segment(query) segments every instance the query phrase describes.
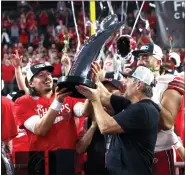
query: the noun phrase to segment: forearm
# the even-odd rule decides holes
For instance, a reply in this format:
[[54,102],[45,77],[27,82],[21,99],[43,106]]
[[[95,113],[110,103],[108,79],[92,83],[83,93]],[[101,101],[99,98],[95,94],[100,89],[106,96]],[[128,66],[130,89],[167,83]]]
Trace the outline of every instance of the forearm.
[[108,129],[109,129],[113,126],[114,122],[113,120],[115,120],[107,113],[106,113],[100,101],[101,100],[97,100],[97,101],[92,102],[93,109],[95,117],[96,120],[99,128],[102,134],[106,133]]
[[110,110],[113,110],[112,107],[110,100],[112,94],[109,92],[101,82],[99,82],[97,83],[99,88],[100,88],[100,96],[101,104],[105,107]]
[[87,99],[86,98],[82,111],[82,116],[90,114],[90,113],[92,110],[92,106],[91,102]]
[[36,135],[40,135],[42,136],[46,135],[46,134],[53,124],[55,120],[58,115],[58,112],[53,110],[49,108],[47,114],[46,114],[36,123],[35,127],[34,132]]
[[167,129],[171,129],[172,128],[174,124],[174,120],[171,119],[173,119],[172,114],[161,105],[160,106],[160,111],[161,109],[160,114],[160,124],[162,128],[162,129],[166,130]]
[[25,79],[22,73],[21,67],[20,66],[16,68],[15,69],[15,75],[19,90],[24,90],[27,95],[28,93],[28,88],[27,88],[25,83]]
[[185,148],[182,146],[177,149],[179,155],[184,162],[185,160]]
[[76,146],[76,150],[78,154],[82,154],[85,153],[92,140],[94,134],[96,130],[97,126],[91,125],[91,126],[87,131],[85,135],[77,142]]
[[165,127],[162,129],[168,129],[172,128],[176,119],[176,117],[179,111],[179,109],[181,105],[182,97],[180,93],[174,89],[167,89],[163,94],[161,101],[159,106],[161,110],[160,115],[161,115],[160,120],[161,120],[160,123],[162,127]]

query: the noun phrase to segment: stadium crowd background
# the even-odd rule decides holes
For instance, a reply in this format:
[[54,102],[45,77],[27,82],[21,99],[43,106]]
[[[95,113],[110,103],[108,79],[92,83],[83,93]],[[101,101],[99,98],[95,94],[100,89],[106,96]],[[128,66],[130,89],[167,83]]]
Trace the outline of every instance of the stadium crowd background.
[[[11,61],[12,53],[13,55],[17,49],[22,59],[22,69],[23,73],[26,73],[27,67],[32,64],[49,62],[54,66],[54,70],[52,76],[57,78],[65,74],[65,70],[63,64],[62,59],[65,43],[69,38],[69,48],[67,51],[72,63],[77,50],[78,38],[76,33],[71,5],[71,1],[18,1],[20,2],[2,1],[1,38],[1,43],[2,41],[1,50],[2,78],[4,81],[4,88],[1,94],[5,96],[10,93],[19,90],[17,84],[15,76],[15,69]],[[163,64],[167,64],[170,69],[174,66],[168,56],[170,48],[167,48],[161,45],[158,35],[157,24],[157,19],[155,9],[152,5],[154,1],[147,1],[144,5],[141,15],[133,32],[132,36],[135,40],[138,48],[142,45],[153,42],[159,45],[163,50],[164,56]],[[125,0],[124,9],[127,16],[121,16],[122,13],[121,8],[121,1],[116,2],[112,2],[112,6],[114,11],[118,16],[120,20],[124,19],[126,24],[121,32],[119,31],[109,38],[110,39],[106,42],[105,57],[113,60],[115,49],[113,44],[113,49],[109,49],[117,34],[123,33],[123,35],[130,34],[134,25],[138,12],[136,1],[129,1],[127,5]],[[84,14],[81,1],[74,1],[75,16],[77,23],[81,46],[83,46],[84,42],[90,37],[90,15],[89,2],[84,0],[85,10],[85,25],[84,22]],[[96,1],[96,18],[99,23],[110,13],[107,2],[102,1],[103,9],[100,5],[100,2]],[[185,48],[174,48],[172,50],[180,55],[181,63],[185,67]],[[28,151],[27,142],[22,141],[19,143],[17,138],[16,142],[21,146],[22,151]],[[144,19],[148,20],[150,26],[148,26]],[[142,1],[137,3],[141,6]],[[19,129],[19,133],[24,132]],[[16,158],[14,154],[12,158]],[[81,127],[79,122],[79,128]],[[15,144],[14,149],[16,150]],[[27,141],[27,136],[25,140]]]
[[[62,63],[61,64],[62,50],[64,46],[64,41],[69,35],[70,39],[68,52],[73,62],[73,57],[76,51],[77,41],[77,35],[75,29],[72,10],[71,9],[71,1],[44,1],[27,2],[21,1],[18,2],[2,1],[2,26],[1,39],[2,45],[1,50],[2,72],[2,78],[6,84],[3,92],[4,96],[11,92],[17,90],[16,81],[14,78],[14,67],[12,66],[10,61],[12,52],[13,54],[17,48],[21,57],[22,55],[22,67],[26,66],[30,62],[32,63],[49,61],[55,68],[53,75],[55,77],[60,77],[63,73],[61,69]],[[169,52],[169,48],[165,48],[160,44],[157,32],[157,21],[155,9],[149,5],[153,2],[147,1],[142,10],[142,18],[147,19],[149,23],[149,28],[146,27],[146,23],[141,19],[138,20],[137,24],[132,36],[136,40],[138,49],[143,44],[149,43],[153,41],[163,48],[164,55]],[[83,32],[85,31],[82,6],[82,1],[74,1],[75,15],[78,27],[78,33],[79,31],[81,46],[90,34],[90,25],[89,18],[90,14],[89,6],[89,2],[85,1],[86,30],[86,34]],[[136,18],[138,10],[135,1],[128,2],[127,14],[126,21],[126,25],[121,34],[130,34]],[[104,7],[103,11],[100,7],[99,2],[96,2],[96,16],[98,21],[100,21],[109,14],[109,9],[106,2],[103,2]],[[112,2],[112,6],[116,14],[121,18],[121,2]],[[179,53],[181,58],[181,62],[184,66],[185,54],[185,48],[174,48],[175,52]],[[164,59],[168,62],[169,60],[167,56]],[[111,37],[107,43],[111,42]]]

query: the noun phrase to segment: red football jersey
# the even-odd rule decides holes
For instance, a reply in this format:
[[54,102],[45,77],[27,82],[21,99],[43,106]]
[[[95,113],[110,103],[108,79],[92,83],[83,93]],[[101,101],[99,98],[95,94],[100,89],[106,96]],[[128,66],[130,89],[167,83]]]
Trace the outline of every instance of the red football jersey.
[[[30,150],[35,151],[43,151],[61,149],[75,149],[75,145],[76,139],[77,136],[75,123],[73,115],[73,107],[75,103],[74,102],[73,98],[67,96],[64,100],[61,110],[55,120],[53,124],[45,136],[38,136],[26,129],[25,129],[27,133],[30,147]],[[15,113],[18,123],[19,126],[23,126],[24,122],[29,118],[35,115],[39,115],[42,118],[47,111],[53,101],[55,94],[50,98],[49,99],[45,98],[36,96],[32,97],[33,96],[27,95],[23,96],[16,100],[15,105]]]
[[2,123],[2,136],[1,140],[4,141],[8,141],[15,137],[18,134],[17,129],[17,128],[14,117],[13,112],[14,103],[9,99],[6,97],[2,96],[2,121],[1,119]]

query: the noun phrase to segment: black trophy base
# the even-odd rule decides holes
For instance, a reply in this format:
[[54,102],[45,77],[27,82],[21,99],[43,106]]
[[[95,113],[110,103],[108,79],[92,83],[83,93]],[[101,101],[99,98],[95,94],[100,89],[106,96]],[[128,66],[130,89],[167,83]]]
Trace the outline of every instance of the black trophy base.
[[75,87],[75,86],[82,85],[95,89],[96,87],[95,83],[94,83],[90,80],[89,79],[78,76],[63,76],[58,79],[57,86],[60,88],[67,88],[67,91],[71,91],[73,92],[71,96],[71,97],[78,98],[85,98],[84,96],[79,93],[78,92]]

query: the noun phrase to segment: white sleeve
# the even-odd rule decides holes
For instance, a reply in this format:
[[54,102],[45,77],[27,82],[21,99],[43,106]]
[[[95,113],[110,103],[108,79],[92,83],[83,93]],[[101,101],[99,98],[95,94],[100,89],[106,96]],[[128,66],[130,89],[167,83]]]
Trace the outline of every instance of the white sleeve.
[[36,123],[40,120],[40,117],[37,115],[35,115],[31,117],[24,122],[24,127],[33,133],[34,133]]
[[75,116],[80,117],[82,117],[82,112],[84,104],[85,103],[79,102],[75,104],[73,108],[73,113],[74,111]]

